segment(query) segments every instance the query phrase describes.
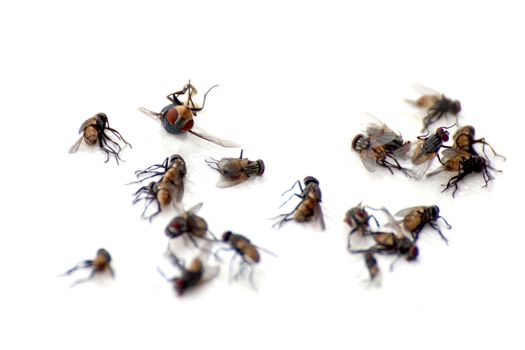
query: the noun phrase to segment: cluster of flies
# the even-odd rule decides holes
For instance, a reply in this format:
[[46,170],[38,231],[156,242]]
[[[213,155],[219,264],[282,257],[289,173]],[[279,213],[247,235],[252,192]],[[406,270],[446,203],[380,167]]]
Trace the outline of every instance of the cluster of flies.
[[[181,272],[177,277],[168,278],[159,268],[159,273],[172,284],[177,294],[182,295],[187,290],[211,280],[219,274],[219,266],[208,264],[209,257],[213,256],[216,261],[221,262],[220,253],[224,251],[232,251],[229,270],[230,281],[244,275],[247,270],[250,284],[255,289],[254,268],[261,261],[261,251],[276,256],[272,252],[254,244],[246,236],[226,230],[219,239],[210,231],[206,220],[197,214],[203,203],[198,204],[187,210],[183,209],[184,182],[187,172],[186,163],[182,156],[175,154],[158,163],[134,172],[138,180],[130,183],[143,185],[133,194],[133,204],[144,202],[144,209],[140,217],[150,221],[169,206],[173,206],[178,213],[165,228],[165,233],[169,240],[166,257]],[[418,100],[409,102],[426,110],[423,120],[423,129],[426,133],[413,142],[403,140],[402,136],[375,118],[367,124],[365,133],[356,135],[352,142],[352,149],[358,153],[367,170],[374,172],[378,166],[385,168],[393,175],[395,170],[417,180],[443,172],[449,172],[454,174],[444,186],[443,191],[453,188],[452,197],[458,189],[458,183],[470,174],[481,173],[486,185],[494,178],[490,171],[499,171],[492,166],[485,149],[489,148],[495,156],[501,157],[484,138],[476,139],[474,126],[460,126],[453,135],[453,145],[445,145],[449,140],[449,129],[456,125],[461,106],[460,101],[448,99],[445,95],[433,92],[422,96]],[[404,209],[392,215],[385,207],[377,209],[360,204],[346,212],[344,221],[350,226],[347,248],[350,253],[363,255],[371,280],[376,279],[380,271],[376,256],[381,255],[393,255],[397,257],[390,267],[402,256],[408,261],[415,261],[419,254],[417,242],[421,233],[427,227],[434,229],[446,243],[446,238],[438,225],[439,218],[450,228],[448,222],[442,217],[438,206],[420,206]],[[159,112],[154,112],[144,108],[138,110],[158,120],[168,133],[178,135],[187,133],[223,147],[238,147],[237,144],[194,129],[194,117],[203,109],[207,95],[215,86],[211,87],[204,95],[201,107],[192,100],[198,91],[189,81],[182,89],[166,96],[170,103]],[[292,211],[276,216],[274,226],[279,227],[290,221],[301,223],[317,221],[321,229],[326,230],[321,205],[322,197],[318,179],[307,175],[302,182],[296,181],[284,195],[299,187],[281,207],[294,197],[299,199]],[[117,163],[121,160],[119,140],[130,146],[117,130],[110,127],[107,116],[102,112],[83,122],[79,131],[82,135],[69,151],[75,153],[83,140],[89,145],[97,145],[106,155],[106,163],[113,155]],[[264,161],[244,159],[242,149],[239,157],[205,160],[207,165],[221,175],[217,187],[231,187],[254,177],[263,175],[265,168]],[[90,269],[91,273],[86,278],[75,281],[73,285],[89,280],[98,273],[109,271],[114,277],[110,254],[104,249],[98,249],[95,259],[81,261],[64,274],[69,275],[80,269]],[[189,243],[200,252],[188,265],[171,249],[173,240],[182,240],[187,247]],[[430,126],[448,115],[456,116],[456,123],[451,126],[439,126],[432,134],[428,131]],[[352,243],[354,232],[373,243],[370,247],[354,249]],[[380,225],[376,217],[380,213],[387,218],[386,225]],[[441,164],[438,169],[429,172],[436,157]],[[481,155],[475,145],[481,145]],[[107,133],[112,133],[116,140]]]
[[[133,205],[144,201],[144,209],[140,218],[151,220],[171,204],[180,213],[174,217],[165,228],[165,234],[170,240],[166,254],[169,261],[180,270],[180,276],[167,278],[159,268],[159,273],[172,283],[176,292],[181,295],[188,289],[213,279],[219,272],[219,266],[208,266],[207,261],[210,255],[221,262],[220,253],[226,251],[233,251],[230,263],[230,279],[236,279],[248,273],[250,283],[255,290],[254,268],[261,260],[261,250],[275,256],[272,252],[254,244],[246,236],[227,230],[219,240],[209,229],[206,220],[197,214],[202,206],[202,202],[185,211],[181,204],[184,194],[184,183],[187,171],[186,163],[182,156],[174,154],[159,164],[155,164],[134,173],[138,179],[131,184],[143,184],[133,195]],[[189,82],[179,91],[169,94],[166,98],[171,102],[158,113],[144,108],[138,109],[146,114],[160,120],[162,126],[168,133],[177,135],[188,133],[223,147],[239,147],[234,143],[194,129],[194,117],[203,109],[208,92],[216,86],[211,87],[204,95],[201,107],[192,100],[198,90]],[[113,155],[117,163],[121,161],[119,140],[130,146],[116,129],[110,128],[107,116],[102,112],[83,122],[79,131],[82,135],[70,149],[70,153],[76,153],[83,139],[88,145],[97,145],[106,155],[106,163]],[[262,160],[253,161],[243,157],[242,149],[240,156],[233,158],[228,157],[218,160],[211,158],[206,160],[207,165],[221,175],[217,187],[228,187],[236,185],[252,177],[264,175],[265,166]],[[111,266],[111,257],[107,250],[101,248],[97,252],[95,260],[83,260],[63,274],[67,276],[80,269],[89,269],[91,272],[88,277],[74,281],[72,286],[89,280],[99,273],[110,272],[113,277],[114,272]],[[201,252],[187,265],[171,248],[171,240],[180,239],[191,242]],[[117,139],[110,137],[109,130]],[[185,102],[180,102],[186,94]]]
[[[402,136],[374,117],[368,116],[370,121],[366,127],[365,133],[356,135],[352,142],[352,149],[358,153],[367,171],[373,172],[379,167],[386,168],[392,175],[396,170],[408,177],[420,180],[425,177],[431,177],[442,172],[452,173],[442,192],[453,189],[451,196],[455,197],[460,182],[470,174],[481,174],[485,183],[483,187],[487,187],[494,178],[490,171],[501,172],[492,166],[490,159],[486,152],[486,147],[490,148],[494,156],[505,158],[497,153],[489,143],[483,138],[476,138],[474,126],[469,125],[458,127],[453,136],[453,145],[446,145],[450,137],[450,129],[458,124],[457,118],[462,106],[459,101],[449,99],[443,94],[433,93],[428,95],[424,95],[415,101],[409,101],[427,111],[423,121],[423,129],[426,133],[418,137],[414,142],[403,140]],[[449,114],[456,117],[456,123],[450,126],[441,126],[436,128],[434,132],[429,132],[429,127]],[[440,162],[439,167],[433,171],[429,172],[436,158]],[[481,145],[482,155],[478,150],[475,145]]]
[[[376,255],[394,255],[399,258],[403,257],[408,261],[415,261],[420,253],[416,244],[421,234],[426,227],[434,229],[447,244],[447,239],[443,234],[438,224],[439,218],[446,224],[448,229],[452,228],[447,221],[441,216],[439,207],[435,205],[429,206],[418,206],[404,209],[393,215],[385,207],[377,209],[359,204],[346,212],[344,220],[351,229],[348,235],[347,250],[353,254],[363,254],[364,258],[371,280],[375,279],[380,271]],[[368,238],[374,242],[369,248],[352,249],[352,236],[356,233],[363,238]],[[382,212],[387,218],[387,223],[381,227],[375,215],[369,213],[369,209],[375,212]],[[395,259],[391,266],[392,270],[394,263],[399,259]],[[371,225],[375,225],[374,230]]]

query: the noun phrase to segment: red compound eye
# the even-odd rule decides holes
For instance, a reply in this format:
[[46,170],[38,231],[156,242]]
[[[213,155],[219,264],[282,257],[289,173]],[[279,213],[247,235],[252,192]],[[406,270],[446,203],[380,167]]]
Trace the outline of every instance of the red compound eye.
[[166,118],[169,123],[173,125],[175,123],[178,118],[179,114],[175,107],[171,109],[167,111],[169,112],[166,113]]
[[187,121],[181,129],[182,131],[186,132],[192,129],[192,128],[194,124],[194,122],[192,118],[191,120]]

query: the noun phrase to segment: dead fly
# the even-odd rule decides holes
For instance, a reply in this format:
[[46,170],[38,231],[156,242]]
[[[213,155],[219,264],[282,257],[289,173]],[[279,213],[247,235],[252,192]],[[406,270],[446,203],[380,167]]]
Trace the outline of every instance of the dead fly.
[[[216,237],[209,231],[207,223],[204,219],[196,214],[204,204],[201,202],[193,207],[172,219],[165,230],[165,234],[171,239],[182,236],[187,238],[197,247],[199,247],[195,239],[196,238],[214,242],[218,241]],[[208,232],[212,238],[206,237]]]
[[204,261],[200,256],[193,259],[189,266],[186,267],[183,261],[182,261],[172,253],[168,251],[168,258],[172,264],[180,270],[181,274],[179,277],[167,278],[162,271],[158,269],[159,273],[169,282],[172,282],[175,290],[180,297],[187,289],[191,289],[209,281],[216,277],[219,272],[219,267],[207,268],[204,265]]
[[374,280],[379,273],[380,272],[377,260],[372,252],[367,252],[364,254],[365,262],[365,263],[369,272],[370,278],[370,280]]
[[237,272],[233,278],[236,279],[241,275],[245,267],[248,267],[250,271],[249,278],[250,283],[255,290],[256,288],[254,281],[254,265],[260,263],[260,255],[259,250],[275,256],[275,254],[265,249],[255,245],[246,237],[239,234],[235,234],[230,231],[226,231],[222,237],[223,242],[228,243],[230,247],[228,248],[221,248],[214,253],[215,257],[220,260],[218,254],[221,250],[234,250],[236,254],[232,258],[230,262],[230,279],[232,275],[232,267],[236,255],[240,257],[241,261]]
[[374,262],[372,254],[378,254],[397,255],[397,257],[392,263],[390,267],[391,271],[398,259],[404,256],[407,261],[415,261],[419,254],[419,250],[415,243],[403,233],[403,231],[399,224],[392,215],[386,208],[382,208],[388,218],[389,224],[394,230],[396,232],[372,232],[371,234],[376,243],[376,244],[367,249],[351,250],[352,253],[365,253],[365,261],[371,275],[373,274],[374,266]]
[[351,228],[348,238],[347,248],[350,249],[351,245],[351,235],[356,232],[359,232],[362,236],[369,235],[370,231],[369,221],[372,219],[379,228],[379,224],[377,220],[374,216],[369,214],[366,210],[367,206],[362,206],[360,202],[357,206],[352,208],[346,212],[344,222],[348,224]]
[[[182,134],[188,132],[200,138],[224,147],[238,147],[238,145],[228,141],[224,140],[199,132],[192,130],[194,125],[194,117],[204,108],[206,97],[210,90],[219,85],[212,86],[204,95],[202,106],[197,106],[193,100],[193,97],[197,92],[196,88],[189,82],[181,90],[168,95],[167,98],[171,103],[163,108],[160,113],[154,112],[144,108],[139,108],[140,111],[161,121],[163,127],[168,133],[176,135]],[[180,101],[179,97],[187,94],[187,99],[184,103]]]
[[108,119],[105,113],[99,113],[94,116],[84,121],[79,130],[79,134],[83,134],[74,145],[69,149],[69,153],[76,153],[83,139],[88,145],[94,145],[98,143],[99,147],[106,155],[106,162],[108,162],[110,155],[113,155],[117,161],[122,160],[119,155],[121,148],[117,141],[113,140],[105,131],[109,131],[120,140],[131,147],[131,146],[121,135],[118,131],[110,127],[109,124]]
[[298,179],[291,188],[282,194],[283,195],[289,192],[298,184],[301,194],[295,193],[293,194],[301,199],[301,201],[292,212],[285,214],[278,215],[276,218],[283,218],[275,224],[273,225],[281,227],[286,221],[294,220],[297,222],[310,222],[312,219],[319,220],[322,230],[325,230],[325,225],[321,207],[321,191],[319,185],[319,181],[315,178],[311,176],[306,176],[303,181],[305,187],[303,188]]
[[456,125],[457,123],[457,117],[461,109],[460,101],[447,98],[445,95],[438,93],[426,87],[418,85],[416,87],[419,91],[424,91],[428,94],[423,95],[415,101],[407,100],[406,101],[418,107],[424,108],[427,112],[426,116],[423,119],[423,126],[422,131],[427,130],[430,125],[449,113],[456,117]]
[[[417,259],[419,252],[417,247],[413,241],[403,235],[390,232],[373,232],[372,236],[376,243],[376,244],[366,249],[351,250],[352,253],[363,253],[367,255],[376,253],[379,254],[394,254],[400,256],[398,257],[404,256],[407,261],[412,261]],[[373,267],[373,260],[365,261],[368,267],[369,262]]]
[[484,155],[488,160],[488,157],[485,151],[485,146],[489,147],[495,156],[499,156],[505,159],[505,157],[496,153],[492,146],[486,142],[484,138],[479,139],[475,139],[475,129],[472,125],[468,125],[458,129],[455,133],[453,138],[454,142],[452,148],[462,151],[466,152],[472,155],[476,155],[478,154],[474,148],[474,144],[482,144],[482,150]]
[[236,185],[246,180],[250,177],[263,175],[265,168],[264,162],[262,160],[252,161],[246,158],[242,158],[243,154],[243,150],[242,149],[239,158],[222,158],[220,161],[212,158],[209,160],[205,160],[208,165],[213,169],[217,170],[222,175],[222,181],[217,183],[217,187],[228,187]]
[[442,219],[446,224],[449,230],[451,227],[443,217],[439,215],[440,211],[439,207],[434,205],[435,206],[419,206],[405,209],[398,212],[395,216],[404,218],[398,223],[402,223],[403,229],[411,235],[414,242],[417,242],[420,233],[427,224],[437,231],[443,240],[448,243],[448,241],[442,233],[437,223],[437,219]]
[[495,178],[490,173],[488,169],[499,172],[501,172],[490,165],[488,160],[481,156],[472,154],[467,152],[455,149],[445,149],[442,154],[445,158],[444,165],[426,176],[429,177],[444,171],[457,172],[457,175],[451,177],[442,192],[443,192],[453,187],[455,188],[452,194],[453,198],[458,189],[458,183],[464,178],[470,174],[475,173],[481,173],[485,182],[483,187],[487,187],[489,182]]
[[[172,194],[174,191],[174,186],[170,183],[161,180],[157,182],[152,181],[146,186],[142,187],[134,193],[135,199],[131,202],[135,204],[141,201],[145,201],[145,207],[141,215],[141,219],[147,219],[150,221],[161,212],[162,208],[167,206],[171,203],[173,198]],[[154,201],[156,205],[156,210],[150,214],[146,214],[148,210]]]
[[105,249],[101,248],[97,252],[96,256],[94,260],[84,260],[80,262],[75,266],[64,273],[64,275],[69,275],[79,269],[83,269],[87,268],[91,269],[91,273],[88,277],[84,279],[80,279],[74,282],[71,286],[72,287],[77,284],[88,281],[93,278],[96,274],[105,272],[109,271],[112,277],[114,277],[114,272],[110,264],[111,262],[111,257],[109,253]]
[[408,151],[409,142],[405,142],[400,135],[393,131],[383,123],[374,118],[374,122],[369,123],[366,129],[366,134],[359,134],[355,136],[352,142],[352,149],[359,153],[361,160],[368,171],[374,172],[378,165],[386,168],[393,174],[393,169],[397,169],[410,178],[410,170],[401,166],[396,157],[400,156]]
[[439,152],[441,148],[451,148],[442,144],[449,140],[449,132],[446,130],[451,127],[438,127],[434,135],[428,135],[418,136],[418,141],[414,143],[411,152],[411,163],[415,166],[414,171],[416,180],[421,179],[426,173],[436,157],[441,161],[439,157]]
[[131,183],[138,183],[161,175],[161,183],[169,184],[173,193],[173,197],[176,202],[181,202],[184,192],[184,178],[186,174],[186,164],[183,158],[178,153],[164,159],[163,164],[155,164],[143,170],[136,171],[135,174],[140,180]]

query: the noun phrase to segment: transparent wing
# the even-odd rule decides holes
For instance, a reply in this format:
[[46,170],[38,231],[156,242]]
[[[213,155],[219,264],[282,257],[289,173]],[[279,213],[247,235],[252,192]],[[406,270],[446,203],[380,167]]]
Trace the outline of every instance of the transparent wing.
[[198,284],[200,284],[198,285],[204,284],[212,280],[218,276],[220,272],[220,267],[218,266],[207,266],[205,269],[202,277]]
[[221,176],[219,180],[217,181],[216,186],[220,188],[225,188],[234,186],[241,183],[249,178],[246,174],[242,173],[239,177],[234,179],[222,176]]
[[416,142],[411,144],[411,148],[409,152],[409,156],[414,167],[411,169],[414,174],[414,179],[418,180],[422,179],[432,164],[438,153],[423,153],[422,150],[425,140],[419,140]]
[[424,207],[420,206],[416,206],[414,207],[406,208],[397,212],[395,215],[397,217],[403,217],[410,213],[410,212],[415,210],[420,211],[424,210]]
[[377,164],[375,160],[375,156],[373,152],[373,150],[369,149],[368,150],[364,150],[359,153],[360,157],[366,169],[370,172],[375,172],[377,168]]
[[428,157],[428,159],[421,163],[415,166],[412,170],[414,174],[414,179],[419,180],[423,178],[430,168],[434,161],[437,157],[437,153],[434,153]]
[[[398,238],[405,237],[406,237],[406,235],[400,224],[401,222],[400,220],[396,220],[394,217],[386,207],[383,207],[379,209],[384,212],[387,218],[388,222],[386,226],[392,228],[395,232],[395,233]],[[395,215],[398,216],[398,214]]]
[[181,202],[184,194],[184,184],[182,183],[178,184],[180,185],[173,186],[173,195],[175,199],[176,202]]
[[236,148],[241,146],[236,143],[228,140],[227,140],[216,137],[202,132],[201,131],[197,132],[193,130],[189,130],[189,134],[190,133],[200,138],[213,143],[220,146],[230,148]]
[[163,116],[161,113],[155,112],[142,107],[141,106],[138,110],[147,115],[157,120],[162,118]]
[[203,202],[201,202],[197,204],[190,208],[187,212],[193,214],[197,213],[202,207],[203,206]]
[[321,206],[318,202],[314,209],[314,219],[319,220],[320,225],[322,230],[324,231],[326,228],[323,214]]
[[69,153],[73,153],[77,152],[84,136],[82,135],[70,148],[68,151]]
[[440,96],[443,94],[441,93],[436,91],[426,86],[421,84],[415,83],[416,84],[412,84],[412,87],[418,92],[423,95],[433,95]]

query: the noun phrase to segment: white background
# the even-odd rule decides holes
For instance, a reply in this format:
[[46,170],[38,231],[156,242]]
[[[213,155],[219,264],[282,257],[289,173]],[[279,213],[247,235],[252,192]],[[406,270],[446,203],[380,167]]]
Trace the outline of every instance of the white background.
[[[229,1],[111,2],[21,1],[0,4],[0,92],[2,119],[3,206],[0,254],[2,285],[0,292],[0,349],[226,348],[341,348],[438,349],[454,347],[522,348],[523,311],[522,250],[525,240],[522,230],[521,136],[523,124],[523,12],[516,2],[396,1],[339,2]],[[368,173],[350,148],[352,137],[360,131],[360,112],[370,112],[411,140],[419,135],[421,115],[402,100],[418,96],[410,84],[422,83],[463,102],[462,123],[475,125],[478,137],[485,137],[507,160],[493,163],[502,171],[486,190],[479,175],[465,181],[455,199],[439,191],[447,176],[416,183],[398,174]],[[167,243],[162,230],[175,212],[172,208],[150,223],[139,220],[141,208],[131,206],[133,171],[161,161],[173,152],[181,154],[189,165],[184,207],[203,201],[202,215],[217,235],[228,229],[249,236],[257,244],[276,252],[278,259],[264,254],[256,273],[258,293],[245,281],[229,284],[226,264],[219,277],[199,291],[178,298],[156,271],[158,265],[173,275],[162,255]],[[367,273],[361,257],[347,254],[344,212],[361,201],[395,211],[415,205],[437,204],[453,228],[445,231],[448,247],[432,230],[423,232],[418,263],[399,262],[392,273],[387,270],[392,259],[379,257],[383,280],[379,286],[367,284]],[[209,94],[205,110],[195,119],[198,128],[242,144],[246,158],[265,160],[265,176],[228,190],[214,187],[218,175],[205,166],[204,157],[236,157],[240,149],[224,149],[194,138],[169,136],[156,122],[137,111],[140,106],[159,111],[167,102],[164,96],[182,87],[190,79],[202,92],[215,83],[221,85]],[[289,223],[279,230],[273,229],[269,218],[285,211],[280,194],[308,174],[320,179],[327,230],[321,233],[317,225]],[[98,112],[106,112],[112,125],[134,146],[121,152],[126,163],[104,162],[104,154],[83,144],[76,155],[67,154],[83,121]],[[56,276],[80,260],[91,258],[99,247],[105,247],[113,255],[116,280],[103,278],[69,289],[72,278]]]

